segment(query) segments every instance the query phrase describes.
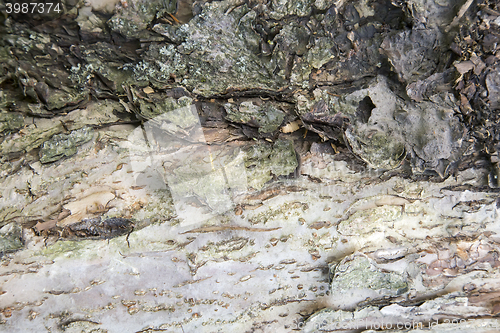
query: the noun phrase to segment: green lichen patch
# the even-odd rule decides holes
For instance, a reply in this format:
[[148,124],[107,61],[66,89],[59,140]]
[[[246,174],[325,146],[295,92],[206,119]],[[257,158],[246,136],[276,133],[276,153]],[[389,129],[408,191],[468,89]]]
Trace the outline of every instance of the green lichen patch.
[[285,176],[294,172],[298,165],[296,154],[293,145],[291,141],[279,139],[272,145],[265,143],[261,143],[251,146],[246,152],[246,159],[245,163],[248,185],[256,189],[261,189],[264,185],[267,182],[273,178],[273,176]]
[[13,136],[8,139],[3,141],[0,145],[0,151],[4,154],[23,151],[30,151],[35,148],[39,147],[43,142],[47,140],[53,135],[62,132],[62,125],[56,123],[56,126],[47,128],[38,129],[33,125],[27,128],[27,134],[23,136]]
[[318,69],[333,59],[334,56],[331,50],[335,43],[329,37],[316,37],[311,44],[306,54],[294,64],[290,78],[291,83],[307,88],[309,84],[309,77],[313,69]]
[[362,159],[374,167],[386,169],[392,169],[398,166],[403,158],[405,157],[405,145],[398,135],[395,135],[391,132],[376,132],[372,131],[370,136],[363,134],[367,138],[357,137],[348,129],[345,133],[348,140],[354,153],[362,157]]
[[132,216],[135,221],[139,221],[135,225],[135,230],[142,226],[140,221],[150,221],[151,223],[162,222],[172,220],[176,216],[173,201],[169,190],[155,190],[151,195],[151,200],[148,201],[146,205],[132,212]]
[[275,142],[273,146],[273,150],[270,156],[271,164],[271,169],[272,173],[276,176],[286,176],[294,172],[298,165],[297,157],[294,149],[292,141],[279,139]]
[[40,163],[47,163],[56,161],[62,158],[74,155],[77,151],[77,147],[91,140],[94,134],[93,129],[89,127],[85,127],[67,134],[59,134],[54,136],[43,144],[40,151]]
[[53,110],[62,108],[68,105],[73,105],[78,103],[84,99],[87,95],[88,91],[84,90],[78,91],[80,90],[73,90],[68,93],[64,91],[56,89],[51,89],[47,95],[46,106],[48,110]]
[[279,110],[269,103],[266,103],[259,107],[250,102],[243,102],[238,106],[227,103],[225,107],[227,114],[226,119],[232,122],[247,124],[254,127],[258,127],[259,133],[271,133],[277,130],[283,122],[285,116],[284,112]]
[[10,223],[0,228],[0,254],[2,253],[15,251],[23,247],[23,244],[21,240],[22,234],[22,229],[20,225],[16,223]]
[[84,87],[90,82],[94,82],[94,85],[98,85],[100,90],[107,90],[112,89],[119,93],[123,92],[122,86],[128,84],[133,83],[138,84],[138,82],[133,82],[131,78],[133,73],[128,67],[122,67],[123,63],[121,58],[124,57],[130,58],[130,56],[124,54],[120,48],[104,42],[99,42],[89,45],[83,45],[79,46],[80,55],[84,58],[85,63],[79,63],[71,67],[70,72],[70,78],[75,85],[85,91]]
[[20,128],[24,125],[24,118],[21,114],[15,113],[11,113],[4,112],[0,113],[0,133],[4,132],[9,132],[14,131]]
[[143,60],[133,67],[135,79],[140,81],[149,80],[153,85],[164,84],[174,77],[176,82],[203,96],[210,96],[223,93],[230,89],[242,90],[247,89],[276,89],[282,86],[283,82],[272,74],[275,68],[270,61],[259,56],[259,49],[260,37],[252,28],[257,15],[255,11],[250,10],[246,4],[235,7],[233,1],[224,1],[203,3],[201,13],[185,24],[176,29],[177,38],[182,40],[178,46],[170,45],[152,45],[144,55]]
[[37,254],[51,258],[55,258],[62,257],[76,259],[94,259],[99,257],[99,251],[96,251],[96,244],[103,244],[108,240],[93,240],[71,241],[66,241],[59,240],[55,244],[45,247]]
[[354,314],[348,311],[336,310],[326,308],[315,313],[310,317],[306,321],[303,326],[303,333],[313,333],[320,332],[323,327],[327,327],[332,324],[341,323],[345,321],[349,321],[354,319]]
[[131,0],[127,6],[118,6],[115,14],[107,23],[112,30],[121,34],[128,38],[136,38],[144,36],[144,32],[148,26],[153,20],[158,12],[175,12],[176,1],[172,0],[165,1],[159,0],[155,0],[151,1],[147,0]]
[[141,116],[147,119],[152,119],[160,115],[164,115],[153,120],[164,122],[168,122],[181,128],[187,128],[198,124],[198,117],[190,109],[193,100],[189,97],[184,96],[178,99],[170,97],[154,99],[147,101],[143,99],[137,99],[139,103]]
[[76,89],[67,72],[67,63],[63,48],[48,34],[37,32],[25,27],[13,25],[7,30],[5,41],[6,47],[0,51],[0,58],[5,61],[5,66],[0,75],[0,82],[13,80],[16,84],[5,86],[5,93],[10,96],[8,104],[15,109],[44,116],[53,116],[52,112],[46,111],[61,109],[65,107],[73,107],[85,99],[88,94],[88,90]]
[[372,260],[363,255],[353,255],[346,258],[338,264],[330,266],[330,271],[332,276],[331,287],[331,293],[335,295],[339,295],[347,293],[351,290],[357,290],[370,289],[377,292],[382,296],[395,296],[404,293],[408,290],[408,284],[404,276],[395,272],[388,272],[378,268]]

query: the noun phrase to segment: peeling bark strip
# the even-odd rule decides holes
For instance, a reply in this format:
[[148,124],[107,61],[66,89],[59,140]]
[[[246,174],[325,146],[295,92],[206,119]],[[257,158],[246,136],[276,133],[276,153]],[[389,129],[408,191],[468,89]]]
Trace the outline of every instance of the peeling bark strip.
[[0,88],[0,331],[53,332],[259,332],[392,331],[417,333],[424,326],[430,333],[500,331],[500,292],[500,167],[500,10],[498,1],[444,0],[261,0],[257,1],[125,0],[61,0],[58,13],[5,13],[9,2],[0,2]]
[[242,230],[252,232],[265,232],[277,230],[281,229],[280,227],[272,228],[257,228],[253,227],[233,226],[213,226],[209,227],[203,227],[190,230],[183,232],[181,232],[181,234],[192,233],[202,233],[215,232],[227,230]]

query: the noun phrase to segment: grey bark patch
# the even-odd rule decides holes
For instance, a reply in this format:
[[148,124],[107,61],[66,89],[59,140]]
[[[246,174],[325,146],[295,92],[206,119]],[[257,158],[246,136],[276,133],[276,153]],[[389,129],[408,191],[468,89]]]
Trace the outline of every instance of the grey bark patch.
[[488,97],[490,104],[492,108],[496,108],[500,107],[500,70],[498,66],[492,68],[490,73],[486,76],[486,84],[488,91]]
[[94,135],[93,129],[90,127],[85,127],[67,134],[59,134],[54,136],[43,144],[40,151],[40,161],[43,163],[48,163],[56,161],[64,157],[68,157],[77,153],[77,147],[91,140]]

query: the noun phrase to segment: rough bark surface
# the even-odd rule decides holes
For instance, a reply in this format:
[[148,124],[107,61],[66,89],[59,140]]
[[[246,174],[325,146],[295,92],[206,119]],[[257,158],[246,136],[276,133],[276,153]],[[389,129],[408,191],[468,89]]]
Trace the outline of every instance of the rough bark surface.
[[261,1],[90,1],[62,0],[60,12],[7,14],[9,1],[0,1],[2,16],[0,51],[0,175],[2,191],[0,198],[0,330],[11,332],[362,332],[389,331],[402,332],[495,332],[500,330],[500,207],[498,176],[500,7],[493,1],[410,0],[402,1],[283,0]]

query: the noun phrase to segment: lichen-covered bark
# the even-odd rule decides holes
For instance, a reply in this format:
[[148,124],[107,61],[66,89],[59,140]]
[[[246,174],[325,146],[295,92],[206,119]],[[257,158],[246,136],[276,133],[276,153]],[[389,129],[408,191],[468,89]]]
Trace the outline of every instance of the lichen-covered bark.
[[64,12],[47,15],[8,15],[2,18],[0,52],[0,176],[3,189],[0,198],[0,326],[4,331],[133,332],[267,332],[392,331],[409,332],[494,331],[499,329],[499,219],[498,178],[498,44],[500,10],[494,2],[448,1],[210,1],[67,1],[63,1]]

